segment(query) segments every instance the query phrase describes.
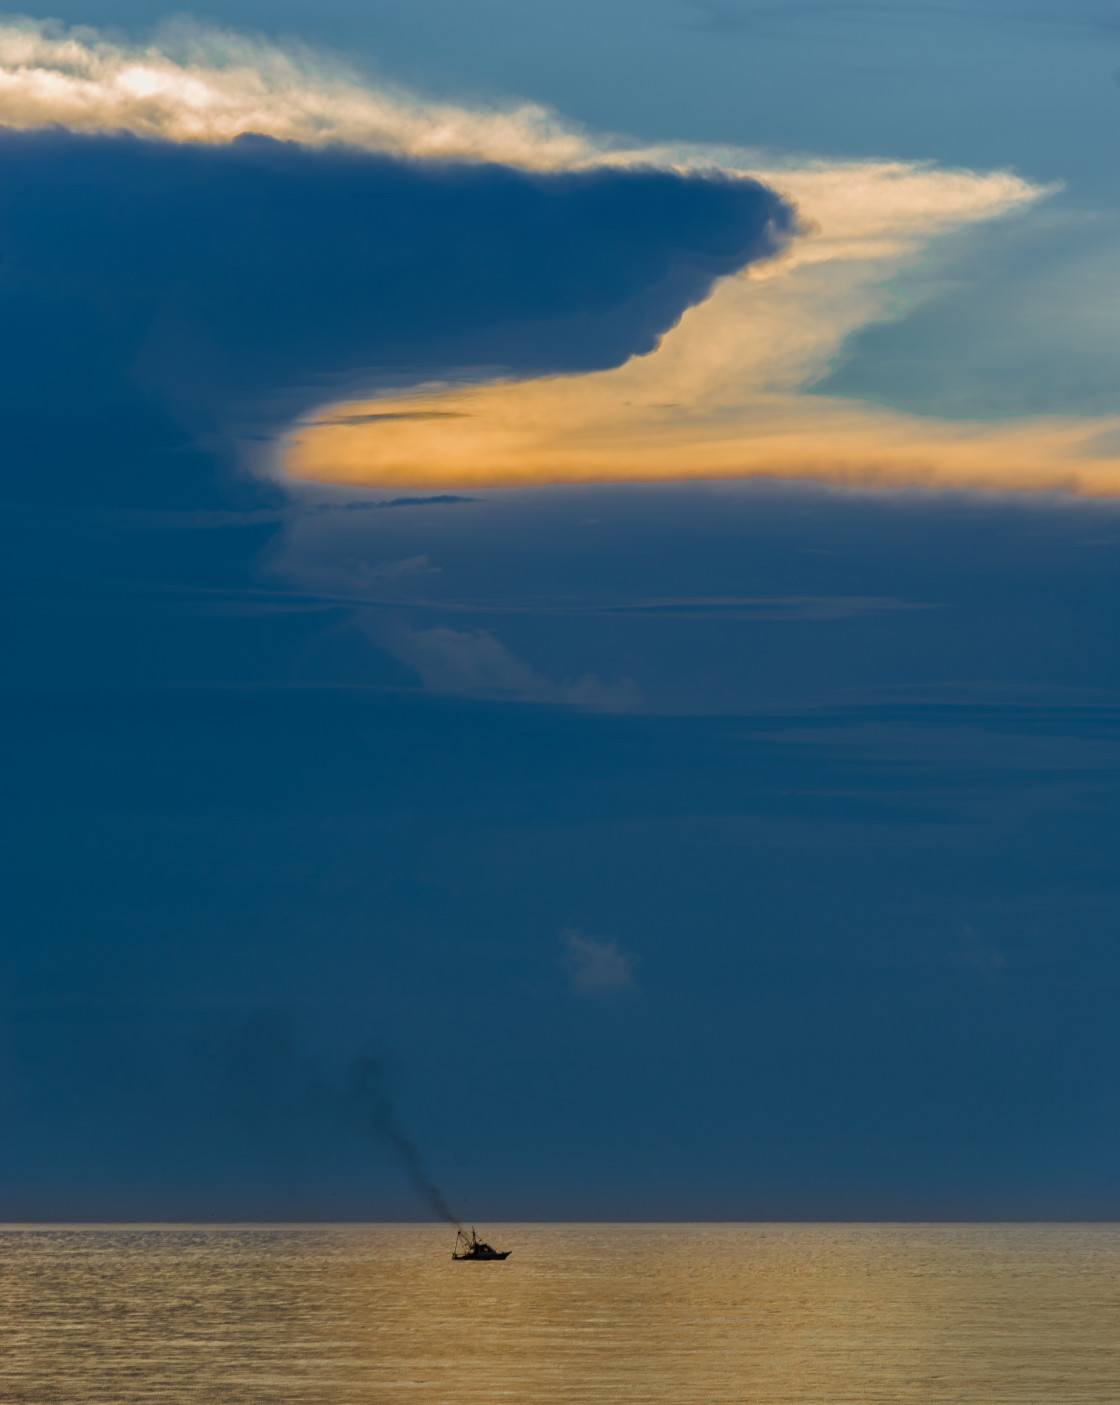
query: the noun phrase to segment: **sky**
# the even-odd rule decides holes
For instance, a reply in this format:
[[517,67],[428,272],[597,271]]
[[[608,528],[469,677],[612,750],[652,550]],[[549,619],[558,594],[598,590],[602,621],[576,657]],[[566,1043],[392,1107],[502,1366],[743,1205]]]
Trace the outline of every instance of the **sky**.
[[682,1220],[1110,1220],[1119,1214],[1120,659],[1114,622],[1120,605],[1120,25],[1098,0],[545,0],[530,7],[507,0],[233,0],[187,14],[132,0],[78,1],[0,20],[0,566],[5,578],[3,928],[0,937],[0,1220]]

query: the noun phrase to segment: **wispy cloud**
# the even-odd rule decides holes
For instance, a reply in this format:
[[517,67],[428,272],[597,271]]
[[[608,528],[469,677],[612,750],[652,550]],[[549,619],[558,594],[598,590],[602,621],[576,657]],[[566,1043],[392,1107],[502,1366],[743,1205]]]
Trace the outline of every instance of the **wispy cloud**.
[[516,655],[489,630],[459,631],[444,626],[418,630],[396,622],[383,623],[369,618],[361,620],[370,638],[418,674],[425,688],[435,692],[467,697],[565,706],[603,712],[632,711],[641,701],[637,687],[628,680],[606,684],[591,672],[573,681],[552,681]]
[[[11,17],[0,25],[0,125],[20,129],[58,125],[76,131],[123,131],[175,141],[223,143],[250,133],[316,146],[338,143],[418,159],[491,161],[538,170],[562,170],[605,164],[712,165],[739,161],[743,154],[683,144],[653,150],[615,137],[591,133],[539,103],[520,101],[471,107],[426,99],[397,84],[383,81],[374,87],[339,60],[293,42],[282,47],[183,19],[163,25],[153,40],[142,45],[111,39],[86,26],[69,28],[56,22]],[[1051,25],[1115,34],[1119,22],[1107,0],[823,0],[691,0],[685,12],[704,28],[768,30],[830,20],[849,23],[968,18]]]
[[599,995],[632,987],[634,983],[634,972],[637,962],[634,956],[620,949],[616,942],[588,937],[576,929],[567,929],[561,934],[564,945],[566,961],[573,988],[581,994]]
[[17,20],[0,25],[0,124],[19,129],[56,125],[79,131],[124,131],[176,141],[225,143],[248,132],[318,146],[341,142],[377,151],[419,158],[489,160],[542,169],[567,168],[594,158],[595,150],[572,126],[563,124],[541,105],[524,103],[486,110],[423,101],[399,88],[371,89],[340,65],[297,45],[282,50],[226,31],[180,23],[164,29],[159,41],[144,46],[113,42],[88,29],[68,29],[55,23]]

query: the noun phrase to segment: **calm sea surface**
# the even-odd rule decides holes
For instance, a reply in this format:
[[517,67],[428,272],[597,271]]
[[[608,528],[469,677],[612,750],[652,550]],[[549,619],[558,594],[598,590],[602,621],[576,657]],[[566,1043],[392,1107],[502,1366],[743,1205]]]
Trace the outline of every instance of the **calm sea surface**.
[[0,1229],[0,1398],[8,1405],[151,1402],[251,1403],[450,1402],[782,1402],[967,1402],[971,1405],[1115,1405],[1120,1399],[1120,1226],[625,1226],[485,1226],[486,1236],[514,1253],[506,1263],[451,1263],[451,1234],[439,1227]]

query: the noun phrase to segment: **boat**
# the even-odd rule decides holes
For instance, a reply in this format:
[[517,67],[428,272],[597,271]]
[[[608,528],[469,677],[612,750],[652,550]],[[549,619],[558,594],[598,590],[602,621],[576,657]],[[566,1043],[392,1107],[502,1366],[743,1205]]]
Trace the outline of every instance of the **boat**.
[[452,1258],[456,1261],[472,1260],[477,1261],[499,1261],[507,1259],[512,1251],[499,1251],[478,1238],[476,1229],[472,1228],[469,1234],[461,1228],[458,1232]]

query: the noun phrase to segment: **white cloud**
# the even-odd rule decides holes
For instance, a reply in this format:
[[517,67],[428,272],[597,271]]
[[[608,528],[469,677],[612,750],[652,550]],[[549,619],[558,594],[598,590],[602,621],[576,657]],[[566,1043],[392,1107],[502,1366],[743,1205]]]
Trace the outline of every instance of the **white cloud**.
[[565,946],[566,960],[574,989],[585,994],[599,994],[632,987],[636,957],[619,949],[615,941],[601,941],[585,936],[577,929],[566,929],[561,935]]
[[415,671],[428,690],[462,696],[568,706],[603,712],[630,711],[642,701],[635,685],[627,680],[613,684],[603,683],[595,674],[586,674],[576,681],[555,682],[541,675],[488,630],[458,631],[444,626],[418,630],[399,624],[386,625],[369,619],[363,623],[371,638]]
[[21,129],[58,125],[77,131],[126,131],[175,141],[226,142],[248,132],[315,145],[342,142],[387,153],[417,157],[492,160],[544,169],[569,167],[595,155],[590,143],[539,105],[524,103],[486,110],[426,102],[398,88],[370,89],[340,65],[302,48],[279,49],[227,32],[179,24],[164,31],[161,43],[142,46],[113,43],[88,28],[67,29],[55,23],[18,20],[0,24],[0,124]]

